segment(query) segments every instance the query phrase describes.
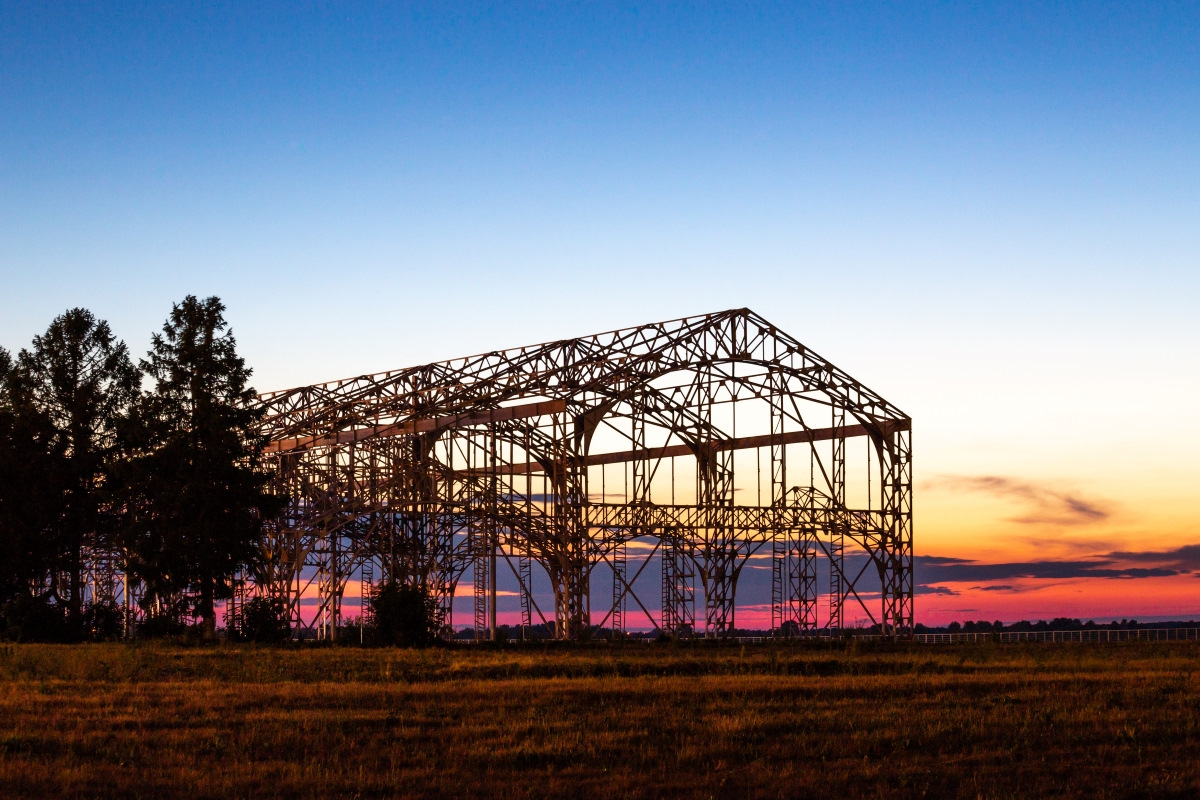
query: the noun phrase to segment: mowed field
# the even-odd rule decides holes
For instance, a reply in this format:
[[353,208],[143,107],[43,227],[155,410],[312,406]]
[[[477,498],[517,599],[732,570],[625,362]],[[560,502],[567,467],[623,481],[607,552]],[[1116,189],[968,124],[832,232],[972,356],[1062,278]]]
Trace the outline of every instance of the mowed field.
[[1130,643],[1117,645],[811,646],[683,646],[632,644],[614,647],[461,648],[418,651],[304,647],[113,645],[0,645],[0,794],[27,797],[272,797],[276,796],[551,797],[1200,797],[1200,645]]

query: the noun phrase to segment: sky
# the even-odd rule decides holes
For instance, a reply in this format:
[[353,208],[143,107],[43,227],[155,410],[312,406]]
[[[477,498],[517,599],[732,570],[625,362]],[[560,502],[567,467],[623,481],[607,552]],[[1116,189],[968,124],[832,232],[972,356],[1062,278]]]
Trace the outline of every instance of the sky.
[[68,307],[87,306],[141,354],[175,302],[187,294],[219,295],[261,391],[735,307],[750,307],[904,409],[915,420],[917,620],[1200,616],[1200,542],[1195,501],[1200,480],[1200,314],[1200,7],[1192,3],[404,3],[0,3],[0,345],[16,351]]

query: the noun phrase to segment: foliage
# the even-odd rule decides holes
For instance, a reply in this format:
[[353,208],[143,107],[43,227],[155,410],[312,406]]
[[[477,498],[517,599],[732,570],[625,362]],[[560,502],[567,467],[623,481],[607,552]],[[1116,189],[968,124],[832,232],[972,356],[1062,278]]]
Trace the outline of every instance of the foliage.
[[278,598],[258,596],[250,599],[243,607],[240,628],[235,632],[242,640],[264,643],[277,643],[290,639],[291,631],[285,603]]
[[[58,494],[57,517],[47,529],[52,550],[50,593],[65,603],[72,626],[81,626],[84,600],[83,551],[87,544],[101,542],[112,531],[103,498],[107,474],[117,449],[117,429],[138,395],[139,376],[124,344],[116,339],[107,323],[83,308],[72,309],[54,319],[44,334],[34,337],[31,347],[21,351],[9,377],[11,403],[19,416],[48,423],[56,444],[49,451],[58,457],[57,481],[49,481],[50,494]],[[66,575],[66,585],[59,585],[58,575]]]
[[231,581],[237,570],[249,568],[261,559],[262,520],[274,516],[282,504],[265,489],[269,478],[259,465],[263,441],[256,427],[262,415],[248,381],[251,371],[236,351],[236,342],[223,316],[224,307],[215,296],[202,301],[190,295],[174,307],[141,367],[155,383],[153,391],[139,404],[130,433],[131,453],[123,473],[128,521],[125,540],[134,570],[146,587],[146,605],[166,596],[192,596],[194,613],[201,618],[208,635],[215,635],[215,600],[231,597]]
[[181,636],[187,631],[187,625],[174,614],[165,613],[148,614],[137,624],[136,633],[138,638],[151,640],[173,638]]
[[64,607],[45,594],[35,595],[27,592],[16,595],[5,604],[2,611],[3,619],[2,633],[5,640],[24,642],[62,642],[72,640],[75,632],[69,624]]
[[[174,635],[187,615],[200,616],[206,636],[215,634],[215,601],[229,596],[232,575],[260,559],[261,521],[275,515],[283,503],[265,490],[268,478],[260,464],[263,441],[257,430],[261,413],[219,299],[189,297],[175,306],[139,370],[106,323],[80,307],[61,314],[15,358],[0,348],[0,604],[4,609],[4,636],[20,639],[112,638],[123,631],[123,613],[108,603],[86,604],[84,555],[91,546],[126,553],[131,582],[144,588],[144,609],[150,616],[140,628],[140,635]],[[151,395],[140,391],[143,372],[155,382]]]
[[0,347],[0,604],[16,601],[21,596],[30,597],[30,586],[48,584],[55,567],[56,543],[55,534],[58,511],[62,504],[61,485],[63,450],[48,417],[27,402],[27,396],[16,386],[17,378],[11,356]]
[[85,607],[83,617],[83,626],[85,635],[94,641],[114,641],[124,636],[125,620],[125,614],[123,609],[114,602],[109,601],[92,602]]
[[371,642],[380,645],[394,645],[408,647],[424,647],[436,642],[441,625],[440,612],[435,598],[423,587],[391,581],[380,586],[371,602],[373,617],[371,627]]

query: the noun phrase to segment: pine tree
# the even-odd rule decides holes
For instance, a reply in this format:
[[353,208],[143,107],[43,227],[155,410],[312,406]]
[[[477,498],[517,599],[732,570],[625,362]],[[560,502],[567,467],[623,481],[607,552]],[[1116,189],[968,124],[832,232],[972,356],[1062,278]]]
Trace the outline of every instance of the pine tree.
[[140,407],[131,440],[135,452],[125,475],[129,521],[127,544],[136,574],[146,584],[146,604],[187,595],[208,636],[215,635],[215,601],[231,597],[231,579],[239,569],[252,567],[261,557],[262,521],[277,514],[282,504],[266,490],[269,476],[259,467],[264,440],[257,429],[263,415],[248,384],[251,371],[237,354],[235,339],[224,318],[225,307],[216,296],[201,301],[191,295],[175,306],[141,366],[156,384]]
[[[50,536],[56,554],[51,577],[51,593],[65,602],[73,628],[82,625],[84,582],[83,550],[90,544],[100,546],[108,531],[104,494],[106,478],[117,450],[117,433],[120,422],[138,396],[140,376],[131,361],[125,344],[116,339],[107,323],[83,308],[72,309],[54,319],[44,335],[34,337],[31,348],[22,350],[8,377],[13,405],[25,410],[19,416],[29,423],[48,421],[56,440],[52,449],[61,456],[62,508]],[[65,576],[66,586],[60,585],[59,576]]]
[[54,564],[53,535],[58,511],[62,504],[61,490],[62,454],[55,432],[48,419],[23,401],[19,391],[14,391],[15,366],[9,353],[0,347],[0,602],[11,610],[24,599],[41,599],[42,592],[30,592],[34,586],[47,587]]

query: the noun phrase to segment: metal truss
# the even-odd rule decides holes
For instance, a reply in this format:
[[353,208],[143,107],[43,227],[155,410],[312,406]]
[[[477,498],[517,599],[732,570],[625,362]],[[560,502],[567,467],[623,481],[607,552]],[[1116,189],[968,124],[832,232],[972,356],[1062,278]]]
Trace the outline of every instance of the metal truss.
[[[276,491],[291,499],[287,512],[270,526],[264,569],[245,579],[246,592],[268,593],[286,600],[295,628],[325,639],[336,635],[345,588],[357,579],[367,597],[378,579],[424,585],[438,600],[450,626],[455,589],[469,572],[477,638],[496,637],[498,583],[519,587],[522,636],[537,622],[552,623],[558,638],[575,638],[647,625],[680,635],[729,636],[735,628],[737,582],[746,564],[765,562],[771,573],[771,627],[782,636],[848,627],[848,609],[889,636],[911,636],[913,625],[911,422],[899,409],[747,308],[738,309],[265,394],[264,430]],[[534,580],[553,588],[554,609],[537,606]],[[611,590],[592,593],[592,575],[611,576]],[[659,609],[646,608],[649,585],[662,586]],[[830,580],[820,603],[818,579],[822,559]]]

